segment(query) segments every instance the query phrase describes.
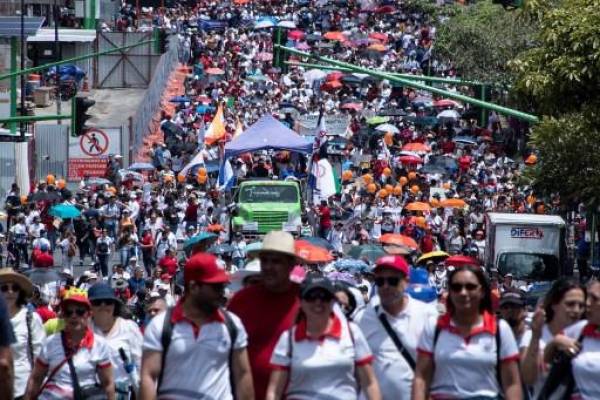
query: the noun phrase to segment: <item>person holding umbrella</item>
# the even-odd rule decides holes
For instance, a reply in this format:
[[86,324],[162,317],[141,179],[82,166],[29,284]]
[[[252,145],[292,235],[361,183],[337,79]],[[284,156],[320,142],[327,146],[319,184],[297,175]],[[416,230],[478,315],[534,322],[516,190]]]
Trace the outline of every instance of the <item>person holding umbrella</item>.
[[6,302],[11,324],[15,335],[16,340],[11,346],[12,356],[14,364],[14,395],[16,399],[22,398],[25,393],[27,381],[32,370],[35,359],[40,353],[45,334],[40,316],[26,307],[27,299],[33,295],[33,285],[27,277],[8,268],[0,269],[0,296]]

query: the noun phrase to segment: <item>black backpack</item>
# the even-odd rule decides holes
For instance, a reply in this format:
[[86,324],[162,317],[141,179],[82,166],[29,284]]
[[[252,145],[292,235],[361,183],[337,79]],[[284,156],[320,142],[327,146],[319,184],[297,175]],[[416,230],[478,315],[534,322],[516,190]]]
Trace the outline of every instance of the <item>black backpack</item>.
[[[173,325],[171,319],[173,308],[169,307],[166,311],[161,336],[161,343],[163,348],[160,373],[158,378],[157,391],[160,389],[166,364],[166,357],[172,338]],[[223,315],[225,320],[225,324],[231,340],[231,347],[230,347],[228,360],[230,376],[230,382],[233,398],[236,399],[235,382],[232,369],[234,346],[237,338],[238,332],[237,328],[229,312],[225,310],[222,310]]]

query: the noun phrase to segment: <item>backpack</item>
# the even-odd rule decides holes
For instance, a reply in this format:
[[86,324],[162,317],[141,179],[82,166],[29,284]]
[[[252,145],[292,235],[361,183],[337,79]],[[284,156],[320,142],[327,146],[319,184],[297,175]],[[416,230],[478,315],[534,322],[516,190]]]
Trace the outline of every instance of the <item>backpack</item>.
[[[173,323],[171,322],[171,318],[173,310],[173,307],[169,307],[166,311],[161,336],[161,344],[163,348],[161,363],[161,368],[158,379],[157,388],[157,393],[160,388],[162,381],[166,365],[166,356],[171,343],[173,328]],[[232,367],[234,347],[238,334],[238,330],[229,312],[225,310],[221,310],[224,316],[225,324],[231,340],[231,346],[229,350],[229,355],[228,360],[230,376],[230,382],[233,398],[236,398],[235,384]]]

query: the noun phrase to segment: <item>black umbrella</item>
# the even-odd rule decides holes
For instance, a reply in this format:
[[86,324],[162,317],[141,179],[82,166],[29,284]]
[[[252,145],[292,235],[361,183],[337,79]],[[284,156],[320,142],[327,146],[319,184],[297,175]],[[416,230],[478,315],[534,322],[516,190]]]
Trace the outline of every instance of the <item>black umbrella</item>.
[[306,241],[316,246],[324,248],[331,251],[335,249],[333,245],[328,241],[322,238],[318,237],[302,237],[302,240]]
[[165,135],[168,136],[174,136],[178,135],[183,136],[185,133],[183,129],[177,125],[170,121],[168,121],[163,124],[162,124],[161,128]]
[[341,78],[341,82],[345,84],[352,85],[360,85],[362,81],[362,79],[354,75],[346,75]]
[[378,112],[378,115],[387,116],[406,116],[407,114],[405,111],[399,108],[385,108],[387,109],[383,109]]
[[54,192],[39,191],[31,195],[29,200],[34,202],[41,201],[52,201],[61,199],[60,193]]

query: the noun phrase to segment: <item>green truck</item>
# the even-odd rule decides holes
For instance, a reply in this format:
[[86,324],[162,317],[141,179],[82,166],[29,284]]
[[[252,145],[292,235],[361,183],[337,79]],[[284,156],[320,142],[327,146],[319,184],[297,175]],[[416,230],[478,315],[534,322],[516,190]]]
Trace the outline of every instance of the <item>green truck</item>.
[[242,232],[245,236],[262,235],[274,230],[282,230],[294,233],[299,232],[301,225],[302,203],[300,187],[299,183],[295,181],[249,180],[241,183],[235,195],[236,209],[232,222],[233,232]]

